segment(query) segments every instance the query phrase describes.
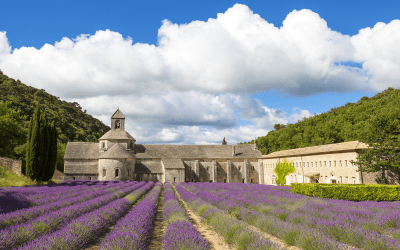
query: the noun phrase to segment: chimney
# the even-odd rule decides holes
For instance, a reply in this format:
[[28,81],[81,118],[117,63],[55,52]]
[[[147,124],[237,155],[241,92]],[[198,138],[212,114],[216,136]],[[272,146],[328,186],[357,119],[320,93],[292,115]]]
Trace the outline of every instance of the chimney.
[[232,145],[232,156],[235,156],[235,145]]

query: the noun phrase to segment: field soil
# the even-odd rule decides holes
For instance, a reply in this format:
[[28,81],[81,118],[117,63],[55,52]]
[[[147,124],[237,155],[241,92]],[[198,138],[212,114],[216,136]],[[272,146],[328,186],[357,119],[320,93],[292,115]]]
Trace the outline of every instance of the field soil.
[[163,221],[163,197],[164,191],[163,189],[159,199],[157,207],[157,212],[155,221],[154,226],[153,237],[151,242],[148,248],[150,250],[161,250],[163,245],[162,244],[162,237],[164,234],[166,228]]

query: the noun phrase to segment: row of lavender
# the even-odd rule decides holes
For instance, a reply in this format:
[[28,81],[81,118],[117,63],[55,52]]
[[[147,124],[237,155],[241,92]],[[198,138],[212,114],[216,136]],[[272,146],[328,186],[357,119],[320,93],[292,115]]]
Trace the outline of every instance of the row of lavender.
[[296,245],[304,249],[314,249],[324,247],[340,249],[346,246],[338,242],[365,249],[400,249],[399,233],[400,221],[400,204],[396,202],[355,202],[316,198],[280,191],[265,185],[206,183],[183,184],[192,191],[200,195],[204,192],[209,195],[214,196],[216,200],[221,199],[234,203],[238,212],[238,217],[250,224],[255,226],[268,233],[285,240],[288,245]]
[[[88,190],[83,194],[73,197],[46,204],[39,206],[35,206],[18,210],[13,212],[6,213],[0,214],[0,229],[4,229],[8,226],[24,223],[41,215],[64,208],[83,202],[93,199],[93,198],[112,193],[119,190],[133,185],[138,182],[121,182],[119,183],[112,183],[108,186],[100,188],[95,191]],[[65,189],[63,192],[68,193],[68,189]]]
[[[199,198],[201,197],[189,191],[185,188],[194,187],[184,183],[179,184],[177,183],[173,183],[182,200],[197,214],[201,217],[203,222],[211,226],[216,232],[222,236],[227,243],[233,245],[238,249],[260,250],[275,249],[282,249],[279,245],[268,240],[260,233],[250,228],[249,225],[228,214],[228,212],[234,214],[236,205],[231,202],[221,199],[216,203],[214,201],[210,202],[205,202],[211,198],[219,198],[215,196],[207,198],[207,197]],[[216,207],[212,204],[218,204],[219,208]]]
[[60,184],[42,186],[36,187],[37,186],[29,187],[15,187],[0,191],[0,213],[8,213],[20,209],[35,206],[68,198],[77,196],[91,190],[95,191],[113,184],[119,184],[116,182],[104,182],[96,181],[98,182],[82,181],[72,181]]
[[[131,193],[122,198],[113,201],[106,205],[82,215],[70,221],[58,230],[44,235],[32,241],[27,242],[17,249],[33,250],[36,249],[58,249],[62,250],[73,249],[81,249],[86,247],[92,242],[96,240],[99,236],[103,234],[113,225],[117,222],[135,217],[132,213],[143,201],[136,204],[132,210],[132,204],[133,204],[153,188],[155,182],[149,182],[141,186]],[[155,187],[152,191],[144,200],[150,196],[155,196],[152,194],[159,192],[160,183]],[[118,223],[106,237],[106,241],[108,239],[110,234],[113,234],[119,226]],[[145,235],[141,235],[140,239],[136,238],[138,241],[142,241]],[[111,247],[106,247],[106,249],[114,249]],[[124,238],[124,233],[119,236]],[[147,211],[143,211],[144,215]],[[117,246],[115,249],[119,249]]]
[[163,220],[166,227],[166,231],[163,237],[163,250],[175,250],[179,249],[186,250],[204,250],[209,249],[207,242],[193,225],[190,221],[185,209],[181,205],[180,201],[176,196],[173,188],[169,182],[164,183],[163,212]]
[[[4,229],[0,230],[0,249],[11,249],[26,243],[32,242],[32,240],[37,239],[41,242],[44,236],[55,232],[57,233],[60,228],[64,228],[68,225],[74,225],[79,218],[88,218],[88,215],[93,212],[91,211],[104,212],[100,209],[107,210],[110,205],[111,213],[120,210],[112,210],[116,207],[126,208],[121,203],[125,202],[119,198],[128,195],[133,192],[139,192],[141,187],[146,186],[144,181],[140,183],[122,183],[114,189],[114,192],[110,193],[97,193],[100,191],[96,191],[90,194],[91,199],[81,202],[79,201],[75,204],[41,214],[37,213],[32,219],[27,219],[24,223],[20,223],[5,227]],[[117,205],[113,204],[117,201]]]

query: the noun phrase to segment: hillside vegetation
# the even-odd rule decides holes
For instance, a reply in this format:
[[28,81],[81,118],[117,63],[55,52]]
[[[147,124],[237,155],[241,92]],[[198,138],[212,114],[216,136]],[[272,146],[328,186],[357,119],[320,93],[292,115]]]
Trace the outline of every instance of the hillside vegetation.
[[[396,113],[395,119],[400,119],[400,89],[389,88],[388,89],[370,98],[364,96],[356,103],[348,103],[344,106],[333,108],[328,112],[308,118],[303,118],[303,120],[295,124],[275,124],[274,129],[265,136],[257,138],[257,146],[263,155],[269,154],[276,151],[307,147],[330,144],[358,140],[362,141],[368,133],[368,125],[372,117],[378,114],[392,113]],[[239,143],[242,144],[254,144],[254,140],[247,143]]]
[[[18,176],[17,174],[13,173],[6,168],[2,166],[0,166],[0,187],[7,187],[18,186],[33,185],[37,185],[39,184],[35,181],[30,180],[28,177],[24,176]],[[42,184],[47,184],[55,181],[48,181],[50,182],[45,182]],[[59,182],[61,181],[56,180]]]
[[40,90],[26,85],[5,75],[0,70],[0,111],[5,114],[0,113],[0,129],[5,133],[0,135],[5,138],[0,144],[0,156],[21,159],[25,159],[25,144],[27,140],[27,131],[30,119],[33,114],[37,102],[39,102],[42,112],[46,112],[49,122],[55,121],[55,125],[58,131],[58,148],[59,154],[57,168],[62,171],[62,158],[66,143],[70,141],[97,142],[102,135],[110,130],[110,127],[106,126],[99,120],[86,113],[86,110],[82,111],[82,109],[78,103],[72,103],[60,100],[60,98],[52,95],[42,89]]

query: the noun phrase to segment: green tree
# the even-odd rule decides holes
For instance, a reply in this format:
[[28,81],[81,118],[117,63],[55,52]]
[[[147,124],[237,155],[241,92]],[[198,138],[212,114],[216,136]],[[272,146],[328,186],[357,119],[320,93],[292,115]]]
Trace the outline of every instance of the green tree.
[[37,103],[36,108],[29,127],[29,134],[28,138],[29,138],[27,150],[26,161],[26,175],[32,180],[38,180],[41,174],[40,170],[41,154],[40,156],[41,150],[39,149],[43,146],[41,145],[40,130],[40,114],[39,103]]
[[278,178],[276,180],[277,185],[285,185],[286,183],[286,176],[291,173],[295,173],[296,171],[292,161],[292,163],[288,163],[286,158],[284,158],[284,162],[282,163],[278,163],[275,168],[274,171],[277,175]]
[[11,106],[11,102],[6,102],[0,101],[0,156],[14,158],[14,148],[20,144],[24,142],[24,136],[23,130],[21,125],[26,118],[25,117],[21,117],[19,112],[8,107]]
[[66,148],[66,144],[59,142],[57,144],[57,152],[56,169],[59,170],[60,172],[64,172],[64,157]]
[[353,163],[359,165],[359,171],[374,172],[381,171],[382,177],[381,175],[382,184],[387,184],[386,171],[390,170],[400,174],[400,119],[399,113],[396,109],[391,111],[384,111],[372,118],[369,127],[368,131],[360,141],[368,144],[372,149],[365,150],[360,155],[357,162],[351,161]]
[[224,136],[222,143],[222,145],[226,145],[227,143],[225,139],[225,138]]
[[49,180],[53,177],[57,161],[57,155],[58,149],[57,140],[58,134],[53,121],[48,127],[49,135],[49,141],[47,157],[47,162],[42,180],[44,181],[48,181]]

